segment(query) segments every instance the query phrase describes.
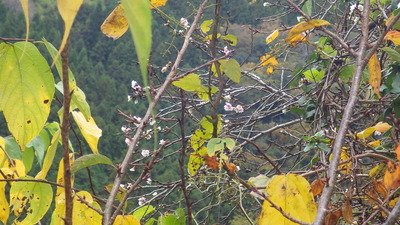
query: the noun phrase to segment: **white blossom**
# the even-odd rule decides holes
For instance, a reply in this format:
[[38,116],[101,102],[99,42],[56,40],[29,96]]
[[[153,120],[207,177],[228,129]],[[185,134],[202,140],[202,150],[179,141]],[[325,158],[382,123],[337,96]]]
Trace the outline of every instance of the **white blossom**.
[[150,156],[150,150],[142,150],[141,153],[143,157],[147,157]]
[[166,142],[166,140],[165,142],[162,138],[159,143],[160,145],[164,145]]
[[227,102],[226,102],[224,106],[224,110],[227,111],[233,111],[234,109],[234,108],[231,103]]
[[163,73],[165,73],[166,72],[168,68],[165,66],[161,69],[162,74]]
[[135,166],[134,166],[130,168],[129,171],[134,172],[135,170]]
[[223,50],[224,54],[227,55],[231,52],[226,45]]
[[126,137],[125,142],[127,145],[130,145],[131,141],[132,140],[128,137]]
[[131,86],[134,90],[137,85],[138,87],[138,83],[134,80],[131,81]]
[[151,178],[147,178],[146,183],[150,185],[152,183],[152,179]]
[[397,6],[397,8],[400,8],[400,2]]
[[350,6],[350,13],[353,13],[356,8],[357,8],[358,11],[362,12],[363,10],[363,5],[357,4],[359,5],[356,4],[354,4]]
[[128,101],[129,103],[132,99],[132,98],[129,94],[128,96]]
[[302,22],[304,19],[304,17],[302,16],[298,16],[297,19],[298,22]]
[[151,118],[150,117],[149,124],[152,126],[157,122]]
[[238,106],[234,107],[234,111],[237,113],[243,113],[244,111],[243,107],[240,105],[236,105]]
[[188,20],[185,18],[181,18],[180,20],[180,24],[184,26],[186,29],[190,27],[189,24]]
[[137,98],[136,100],[135,98],[134,104],[137,104],[138,102]]
[[226,102],[230,102],[231,99],[231,95],[226,95],[223,97]]
[[122,132],[127,132],[128,130],[129,129],[125,126],[122,126],[121,129]]
[[236,170],[239,171],[240,171],[240,166],[236,166]]
[[139,206],[141,206],[145,204],[147,200],[146,199],[146,198],[142,196],[142,197],[139,198],[138,201]]
[[264,2],[263,5],[263,7],[267,7],[271,5],[272,4],[268,2]]
[[156,196],[159,194],[156,192],[155,192],[151,195]]

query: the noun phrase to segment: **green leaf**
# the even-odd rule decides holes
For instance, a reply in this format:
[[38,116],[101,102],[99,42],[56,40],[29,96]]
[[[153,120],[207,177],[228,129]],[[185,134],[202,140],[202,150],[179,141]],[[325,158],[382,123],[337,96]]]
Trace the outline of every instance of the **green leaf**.
[[153,225],[155,221],[156,222],[157,221],[153,218],[151,218],[144,224],[147,225]]
[[[249,184],[257,188],[259,191],[260,192],[267,196],[266,189],[264,188],[268,185],[270,178],[262,174],[255,177],[250,177],[248,181]],[[260,198],[264,199],[263,197],[253,192],[251,192],[252,195],[258,198]],[[262,188],[264,189],[261,189]]]
[[224,142],[219,138],[212,138],[207,144],[207,152],[209,156],[214,156],[217,151],[220,151],[224,149]]
[[350,80],[353,77],[354,73],[354,65],[349,65],[342,67],[339,73],[339,77],[344,81],[346,82]]
[[38,160],[40,165],[42,164],[45,152],[45,151],[49,145],[49,139],[47,131],[44,129],[42,129],[39,135],[35,137],[32,141],[27,144],[26,147],[32,147],[33,150],[34,148],[34,152]]
[[[91,115],[90,107],[86,100],[86,97],[83,91],[78,87],[77,86],[74,76],[69,67],[68,69],[69,79],[69,83],[70,89],[72,93],[71,99],[71,103],[70,112],[77,108],[83,113],[86,119],[90,119]],[[57,53],[57,52],[56,48],[44,39],[43,41],[48,51],[53,58]],[[56,68],[58,72],[60,78],[62,81],[62,65],[61,60],[59,57],[55,62]],[[61,80],[56,86],[57,90],[63,93],[63,86]]]
[[74,173],[78,171],[83,168],[94,165],[98,164],[102,164],[113,165],[112,161],[107,157],[103,155],[97,154],[87,154],[89,155],[84,155],[80,157],[74,161],[71,167],[71,172]]
[[312,12],[312,0],[307,0],[304,4],[302,8],[302,11],[309,16],[311,16]]
[[177,81],[172,82],[172,84],[186,91],[195,91],[204,86],[201,85],[201,81],[198,75],[193,73],[187,75],[186,76],[181,78]]
[[323,77],[325,73],[325,71],[319,71],[316,69],[312,69],[308,70],[304,72],[303,73],[306,79],[310,80],[311,81],[316,83],[320,81]]
[[[212,123],[211,124],[212,119],[211,116],[206,116],[201,119],[200,124],[204,129],[206,132],[212,134],[213,132],[213,127],[214,127]],[[219,133],[222,125],[221,118],[221,117],[222,116],[218,115],[217,129],[217,133]]]
[[4,139],[6,147],[5,149],[7,153],[10,157],[10,158],[14,159],[18,159],[22,160],[22,153],[20,148],[18,144],[15,140],[14,137],[5,137]]
[[211,28],[212,23],[213,25],[213,20],[205,20],[200,26],[200,28],[203,33],[207,33]]
[[25,173],[28,173],[31,169],[33,164],[35,152],[33,148],[34,147],[26,147],[24,152],[22,153],[22,157],[23,163],[25,167]]
[[57,149],[58,143],[60,140],[60,129],[53,134],[53,135],[50,146],[49,146],[45,157],[43,162],[42,169],[36,176],[35,178],[38,179],[45,179],[47,174],[50,169],[50,168],[53,163],[54,157]]
[[400,53],[393,49],[388,47],[383,47],[382,50],[386,52],[392,59],[393,60],[400,63]]
[[[52,201],[53,191],[50,184],[42,183],[38,182],[24,181],[14,182],[11,187],[10,192],[10,206],[15,210],[26,213],[26,217],[21,221],[17,224],[25,225],[29,225],[38,223],[43,217],[46,213],[50,206]],[[32,179],[32,177],[24,177],[28,179]]]
[[222,36],[221,37],[222,39],[227,41],[230,44],[228,45],[235,46],[237,45],[237,37],[235,35],[229,34],[228,35]]
[[237,83],[241,82],[240,81],[241,75],[241,71],[240,64],[234,59],[230,59],[228,60],[221,60],[219,61],[221,65],[221,70],[233,81]]
[[155,210],[153,206],[149,205],[145,206],[144,206],[136,210],[135,211],[133,214],[138,220],[140,220],[147,215]]
[[229,138],[224,138],[223,140],[225,144],[226,148],[230,149],[228,150],[233,150],[233,147],[234,149],[236,143],[235,142],[233,139]]
[[142,75],[144,81],[144,85],[147,86],[147,68],[148,60],[151,48],[152,42],[151,24],[152,18],[148,0],[121,0],[124,8],[125,15],[129,24],[139,62]]
[[[7,122],[8,128],[11,133],[15,138],[22,150],[24,150],[26,144],[39,134],[48,118],[51,103],[54,93],[54,79],[49,66],[46,61],[35,46],[32,43],[18,42],[13,45],[6,43],[0,43],[0,110],[3,110],[4,116]],[[23,52],[25,46],[25,52]]]
[[182,208],[178,208],[174,213],[175,214],[171,214],[164,216],[160,216],[159,219],[159,225],[185,225],[186,223],[186,218],[184,210]]

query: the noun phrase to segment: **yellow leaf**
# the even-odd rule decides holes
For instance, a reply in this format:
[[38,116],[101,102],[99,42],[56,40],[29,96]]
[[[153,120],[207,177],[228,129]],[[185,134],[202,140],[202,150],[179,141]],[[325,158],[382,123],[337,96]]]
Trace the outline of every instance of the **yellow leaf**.
[[268,44],[274,40],[276,39],[276,38],[279,34],[279,30],[276,30],[268,36],[265,41],[266,43],[267,44]]
[[386,165],[383,163],[381,163],[379,164],[370,170],[369,174],[370,178],[374,178],[382,176],[386,168]]
[[306,31],[314,28],[326,25],[331,25],[328,21],[322,20],[311,20],[307,22],[302,22],[296,25],[290,30],[288,35],[285,40],[287,43],[291,43],[293,38]]
[[101,30],[106,36],[114,39],[115,40],[122,36],[128,29],[129,25],[124,13],[124,9],[122,3],[119,3],[117,6],[110,14],[105,20],[101,26]]
[[375,140],[377,141],[373,141],[366,144],[373,147],[376,147],[380,145],[381,145],[381,141],[379,140]]
[[0,137],[0,166],[1,168],[3,164],[7,158],[4,153],[5,151],[5,141],[3,137]]
[[[81,191],[77,193],[76,193],[73,199],[73,219],[72,217],[73,224],[101,224],[102,222],[102,216],[97,212],[88,206],[87,204],[101,211],[101,208],[98,203],[93,201],[91,194],[85,191]],[[83,199],[86,202],[82,202]]]
[[364,140],[374,133],[375,132],[375,128],[374,127],[370,127],[358,133],[356,134],[358,135],[356,135],[358,139]]
[[[56,179],[57,184],[64,185],[65,185],[64,174],[64,166],[63,159],[61,159],[59,165],[57,176],[57,181]],[[62,196],[62,193],[65,193],[63,187],[57,186],[56,197],[55,196],[57,202],[57,200],[58,196]],[[74,160],[74,154],[72,153],[69,154],[70,159],[69,161],[71,166]],[[71,186],[73,186],[73,181],[74,183],[73,177],[72,175],[71,182]],[[64,202],[65,200],[65,195],[64,197]],[[60,199],[62,202],[62,197]]]
[[58,10],[64,22],[64,29],[65,27],[64,33],[61,44],[59,50],[59,51],[55,58],[57,58],[65,46],[67,42],[73,23],[78,12],[83,2],[83,0],[72,0],[74,1],[66,0],[57,0],[57,4]]
[[5,188],[6,182],[0,182],[0,220],[3,224],[7,224],[7,220],[9,216],[9,205],[7,199],[5,195]]
[[374,127],[376,131],[381,132],[381,133],[385,132],[390,129],[391,129],[392,126],[385,122],[386,123],[380,122],[378,122]]
[[[298,175],[292,174],[287,175],[279,175],[272,178],[268,184],[266,191],[271,201],[276,205],[281,208],[282,211],[291,216],[291,217],[306,223],[313,223],[317,210],[312,193],[311,192],[309,183],[306,179]],[[259,225],[273,225],[280,224],[291,225],[297,224],[284,217],[277,209],[273,208],[269,202],[265,200],[263,204],[262,211],[258,219]]]
[[293,37],[291,40],[290,40],[286,42],[291,44],[290,45],[294,47],[298,45],[296,44],[302,43],[306,43],[308,39],[306,34],[303,32]]
[[400,32],[398,31],[393,30],[389,31],[385,36],[385,39],[388,40],[392,41],[395,45],[395,46],[399,46],[400,44]]
[[151,5],[150,8],[155,8],[160,7],[165,5],[168,0],[150,0]]
[[[350,173],[351,165],[352,167],[352,163],[350,160],[349,162],[342,164],[337,167],[340,169],[344,169],[339,171],[339,172],[346,175]],[[342,148],[342,150],[340,156],[340,162],[345,161],[346,161],[351,158],[347,152],[346,148]]]
[[390,203],[388,204],[390,208],[393,208],[398,200],[400,198],[398,197],[395,198],[388,202]]
[[395,150],[397,160],[400,161],[400,145],[398,145]]
[[136,219],[136,217],[132,215],[117,215],[117,216],[113,224],[114,225],[140,225],[140,221]]
[[269,65],[274,66],[278,64],[278,62],[275,57],[272,56],[268,54],[267,54],[264,56],[260,57],[260,60],[261,64],[259,65],[265,66]]
[[374,53],[371,57],[368,63],[368,70],[370,75],[369,79],[369,83],[372,87],[373,88],[373,92],[379,97],[377,98],[381,98],[379,90],[380,89],[381,79],[381,69],[376,53]]
[[[0,178],[2,179],[6,179],[9,178],[14,179],[25,176],[25,174],[26,176],[24,163],[20,160],[16,159],[12,159],[12,163],[10,160],[8,160],[4,163],[3,168],[0,169],[2,173],[1,172]],[[3,175],[7,176],[4,178]]]
[[97,144],[98,146],[98,141],[102,134],[102,130],[97,126],[93,118],[91,116],[87,121],[84,116],[82,112],[73,111],[72,114],[74,118],[74,119],[78,126],[82,134],[89,145],[91,149],[94,154],[99,154]]

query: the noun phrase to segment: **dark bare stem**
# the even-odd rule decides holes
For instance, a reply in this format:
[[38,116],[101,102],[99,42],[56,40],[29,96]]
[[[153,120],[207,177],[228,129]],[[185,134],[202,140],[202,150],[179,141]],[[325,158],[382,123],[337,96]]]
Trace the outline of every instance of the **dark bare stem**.
[[64,48],[61,53],[62,66],[63,88],[64,97],[63,102],[63,119],[61,128],[62,146],[62,153],[64,168],[64,172],[63,177],[64,175],[65,189],[64,187],[65,195],[65,205],[66,203],[64,223],[67,225],[72,225],[72,218],[73,206],[71,177],[70,162],[68,142],[69,138],[69,131],[70,125],[69,116],[71,96],[72,94],[70,91],[69,83],[68,64],[68,55],[69,39]]
[[27,39],[21,38],[8,38],[0,37],[0,40],[3,41],[7,42],[10,41],[22,41],[35,42],[35,40],[31,39],[25,40]]
[[193,223],[191,204],[188,192],[186,188],[185,166],[185,159],[187,143],[187,139],[185,137],[185,117],[186,99],[184,98],[184,94],[183,90],[180,90],[181,102],[181,117],[179,120],[180,129],[182,146],[181,151],[181,156],[179,159],[180,170],[181,180],[181,189],[183,193],[185,199],[187,211],[188,217],[187,215],[189,225],[192,225]]
[[[185,39],[181,49],[178,54],[174,64],[172,67],[170,72],[162,85],[158,90],[153,100],[149,105],[145,115],[142,120],[133,138],[132,139],[127,152],[124,159],[119,168],[119,170],[114,181],[113,186],[107,201],[104,212],[103,221],[103,225],[110,225],[113,223],[112,212],[112,206],[114,202],[123,178],[127,170],[133,154],[135,147],[139,140],[143,132],[145,123],[149,120],[152,115],[152,112],[155,107],[163,94],[172,81],[181,62],[184,54],[189,46],[190,38],[195,29],[200,18],[202,14],[204,8],[208,2],[208,0],[205,0],[201,5],[193,22],[185,37]],[[113,215],[116,215],[120,210],[116,210]]]
[[362,33],[359,52],[357,53],[355,74],[354,74],[350,91],[348,102],[344,110],[344,112],[337,135],[336,136],[332,152],[332,159],[329,166],[328,171],[328,181],[322,193],[318,207],[318,212],[315,220],[313,224],[316,225],[323,225],[325,217],[328,211],[328,205],[334,189],[336,182],[337,169],[339,164],[340,154],[349,125],[352,115],[355,104],[357,100],[357,95],[363,71],[366,65],[365,57],[368,43],[368,35],[369,27],[368,29],[369,9],[370,1],[366,0],[364,3],[364,9],[362,13],[362,25],[361,29]]

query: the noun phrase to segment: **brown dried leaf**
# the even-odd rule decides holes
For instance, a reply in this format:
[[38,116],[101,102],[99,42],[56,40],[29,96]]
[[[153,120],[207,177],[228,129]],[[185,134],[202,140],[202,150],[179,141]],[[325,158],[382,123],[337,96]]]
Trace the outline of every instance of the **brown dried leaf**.
[[330,213],[326,215],[324,222],[324,224],[322,225],[336,225],[338,222],[341,216],[341,212],[340,210],[336,210],[336,211]]
[[346,200],[342,206],[341,210],[343,218],[346,222],[352,224],[353,220],[353,216],[352,207],[350,201],[351,200]]
[[387,130],[391,129],[392,126],[385,122],[378,122],[374,127],[376,131],[377,131],[382,133],[387,131]]
[[319,195],[322,191],[326,183],[327,179],[325,178],[321,178],[314,180],[311,184],[311,190],[314,196]]
[[388,161],[387,166],[386,172],[385,172],[383,180],[383,183],[386,189],[386,190],[390,191],[395,189],[400,186],[400,167],[395,165],[390,161]]
[[210,168],[216,171],[219,165],[219,161],[218,163],[216,156],[212,156],[210,157],[209,155],[205,155],[204,157],[206,165]]

